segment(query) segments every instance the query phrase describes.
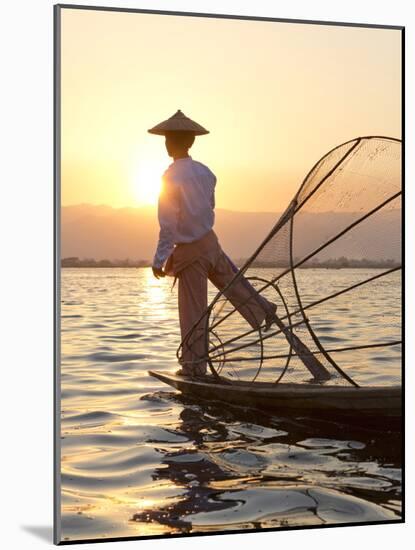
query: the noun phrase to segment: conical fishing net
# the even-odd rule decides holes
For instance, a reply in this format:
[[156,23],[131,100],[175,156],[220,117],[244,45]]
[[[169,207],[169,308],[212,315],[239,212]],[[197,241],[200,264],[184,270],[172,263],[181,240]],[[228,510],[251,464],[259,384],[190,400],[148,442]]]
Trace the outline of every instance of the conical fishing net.
[[[231,282],[215,296],[200,321],[204,325],[205,355],[213,375],[241,381],[261,381],[360,385],[361,378],[367,383],[382,384],[384,380],[399,379],[401,343],[400,325],[401,223],[401,141],[393,138],[371,136],[355,139],[336,147],[319,160],[306,177],[292,201],[262,242],[235,274]],[[192,345],[192,330],[178,348],[179,360],[184,346]],[[383,363],[388,365],[388,377],[382,370]],[[274,318],[273,303],[277,306]]]

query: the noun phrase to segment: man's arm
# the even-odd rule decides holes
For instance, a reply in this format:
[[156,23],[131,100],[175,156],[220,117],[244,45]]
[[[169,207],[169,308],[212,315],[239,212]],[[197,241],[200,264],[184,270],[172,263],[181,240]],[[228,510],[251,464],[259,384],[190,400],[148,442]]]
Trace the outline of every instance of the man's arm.
[[162,267],[174,248],[177,231],[177,224],[179,209],[177,194],[178,189],[175,186],[168,178],[164,176],[161,191],[158,202],[158,217],[160,228],[158,244],[153,261],[153,271],[155,275],[163,276]]

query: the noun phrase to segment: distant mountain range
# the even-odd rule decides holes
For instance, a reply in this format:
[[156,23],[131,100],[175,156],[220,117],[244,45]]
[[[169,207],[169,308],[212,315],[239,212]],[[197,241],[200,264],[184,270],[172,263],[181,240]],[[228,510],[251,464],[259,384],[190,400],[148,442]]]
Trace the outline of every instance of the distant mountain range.
[[[152,207],[132,208],[115,208],[105,205],[81,204],[61,207],[61,258],[76,257],[81,259],[110,260],[126,259],[151,261],[157,244],[158,230],[157,211]],[[318,259],[325,260],[342,256],[357,259],[389,259],[400,261],[400,235],[401,227],[399,210],[386,210],[379,212],[318,255]],[[280,217],[281,213],[263,212],[256,213],[231,211],[222,209],[216,209],[215,230],[225,251],[235,260],[249,257],[262,241]],[[294,236],[294,256],[301,258],[319,246],[356,219],[361,214],[325,212],[323,213],[305,213],[296,218]],[[264,253],[264,260],[279,254],[279,260],[283,259],[288,249],[287,235],[281,234],[281,248]]]

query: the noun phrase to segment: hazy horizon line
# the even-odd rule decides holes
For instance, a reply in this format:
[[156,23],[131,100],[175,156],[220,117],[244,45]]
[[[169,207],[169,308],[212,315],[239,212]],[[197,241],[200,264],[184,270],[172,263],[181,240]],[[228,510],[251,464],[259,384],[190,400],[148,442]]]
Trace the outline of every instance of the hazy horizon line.
[[[143,209],[150,210],[157,210],[157,205],[153,205],[119,206],[114,206],[110,204],[106,203],[101,203],[79,202],[81,203],[61,204],[61,209],[64,208],[85,206],[100,207],[106,207],[110,208],[114,210],[132,210],[130,209],[139,210]],[[250,210],[236,210],[229,208],[217,206],[214,210],[219,210],[231,212],[246,213],[250,213],[254,214],[258,213],[265,214],[279,214],[283,212],[283,210],[278,210],[274,211],[270,210],[258,210],[254,211]]]
[[[144,210],[153,211],[156,215],[157,209],[157,205],[127,206],[115,206],[105,203],[92,203],[84,202],[82,203],[75,203],[63,205],[61,204],[60,208],[87,207],[103,207],[115,210]],[[254,211],[250,210],[235,210],[223,207],[215,207],[215,212],[220,211],[247,214],[260,214],[281,215],[286,209],[271,211],[273,210],[258,210]],[[303,213],[314,214],[325,214],[329,213],[342,214],[350,214],[358,212],[357,210],[344,211],[326,210],[315,212],[304,210]],[[400,207],[395,209],[390,209],[387,211],[400,210]]]

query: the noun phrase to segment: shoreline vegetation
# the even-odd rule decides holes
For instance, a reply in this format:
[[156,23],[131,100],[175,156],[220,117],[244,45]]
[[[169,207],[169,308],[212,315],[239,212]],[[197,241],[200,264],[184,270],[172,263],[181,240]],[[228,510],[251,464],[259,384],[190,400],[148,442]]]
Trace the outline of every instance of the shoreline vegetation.
[[[342,256],[342,257],[323,260],[314,259],[302,265],[301,268],[318,268],[331,269],[354,268],[392,268],[400,266],[400,262],[392,259],[381,259],[377,260],[365,259],[355,259]],[[147,260],[118,259],[112,260],[105,259],[97,260],[91,258],[66,257],[61,260],[61,268],[146,268],[151,267],[151,262]],[[287,262],[263,262],[259,261],[252,263],[252,267],[261,268],[284,268],[289,267]],[[239,259],[234,262],[239,267],[245,264],[246,259]],[[300,259],[294,259],[295,264]]]

